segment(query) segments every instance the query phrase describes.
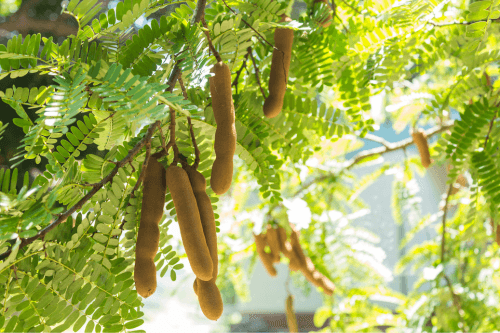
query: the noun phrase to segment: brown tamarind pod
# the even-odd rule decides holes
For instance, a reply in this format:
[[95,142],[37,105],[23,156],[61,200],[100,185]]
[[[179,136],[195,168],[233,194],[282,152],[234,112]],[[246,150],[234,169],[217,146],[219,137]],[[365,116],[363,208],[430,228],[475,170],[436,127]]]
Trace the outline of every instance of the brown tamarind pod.
[[298,231],[293,227],[292,228],[292,232],[290,236],[290,242],[294,253],[298,259],[299,263],[301,267],[307,267],[307,262],[306,258],[307,258],[303,252],[302,248],[299,241]]
[[213,273],[212,278],[214,281],[218,274],[218,264],[217,241],[215,218],[211,202],[206,192],[206,181],[204,176],[192,166],[187,166],[185,169],[187,173],[197,204],[204,236],[212,260],[213,268]]
[[262,234],[256,235],[254,233],[254,237],[256,246],[257,253],[269,275],[273,277],[277,275],[277,272],[274,267],[272,262],[272,258],[270,254],[265,252],[266,238],[266,234]]
[[306,265],[301,267],[301,272],[303,273],[307,280],[317,287],[322,288],[324,293],[328,295],[332,295],[335,288],[334,284],[327,278],[316,269],[310,258],[306,258]]
[[286,300],[286,305],[285,303],[286,309],[286,315],[288,326],[289,332],[294,333],[298,332],[298,327],[297,320],[293,304],[293,298],[295,298],[291,295],[289,295]]
[[281,262],[280,261],[280,242],[278,232],[278,230],[274,228],[270,225],[268,225],[267,228],[266,239],[267,237],[267,242],[269,245],[271,252],[272,259],[273,263]]
[[291,244],[287,241],[287,237],[286,232],[284,228],[280,226],[278,226],[277,230],[280,246],[280,250],[289,260],[289,269],[293,271],[296,271],[300,269],[300,264],[298,259],[292,248]]
[[427,139],[425,132],[421,129],[419,129],[415,131],[412,131],[411,136],[412,134],[413,141],[417,147],[421,158],[421,164],[426,168],[430,167],[431,161]]
[[213,66],[211,71],[215,74],[209,80],[212,103],[215,121],[217,125],[214,144],[216,158],[212,167],[211,178],[210,182],[212,190],[219,195],[226,193],[232,183],[233,165],[233,157],[236,147],[235,111],[232,96],[231,83],[231,75],[229,67],[221,61]]
[[166,182],[172,197],[176,211],[182,240],[190,265],[195,275],[200,279],[206,281],[211,280],[213,276],[213,265],[212,260],[205,238],[196,199],[187,174],[185,170],[175,165],[170,165],[166,171]]
[[198,300],[203,313],[208,319],[213,320],[217,320],[222,315],[223,309],[223,303],[220,292],[217,286],[214,281],[203,281],[197,277],[196,282],[196,291],[198,296]]
[[[319,22],[319,23],[322,27],[326,28],[330,26],[332,22],[332,16],[330,12],[324,19]],[[329,3],[328,0],[314,0],[313,3],[313,10],[316,10],[317,4],[323,3],[327,5],[330,9],[331,8]]]
[[218,264],[217,241],[215,218],[210,199],[206,193],[206,182],[205,177],[192,166],[187,166],[185,169],[188,175],[198,207],[202,226],[206,243],[212,260],[213,268],[212,279],[205,281],[196,278],[193,285],[193,288],[198,297],[198,300],[203,313],[208,319],[217,320],[222,315],[223,309],[223,304],[221,295],[219,290],[215,283],[218,273]]
[[166,171],[162,164],[158,162],[155,158],[151,157],[148,162],[143,183],[143,195],[141,217],[138,233],[135,253],[136,255],[134,270],[134,280],[137,293],[146,298],[150,296],[155,292],[157,284],[156,279],[156,269],[154,259],[158,249],[160,233],[158,225],[162,217],[166,191]]
[[[293,30],[284,28],[276,28],[274,33],[275,47],[273,51],[269,81],[269,94],[265,101],[263,109],[264,115],[268,118],[273,118],[279,115],[283,106],[283,101],[289,76],[289,71],[294,33]],[[285,17],[282,21],[290,22],[291,18]]]

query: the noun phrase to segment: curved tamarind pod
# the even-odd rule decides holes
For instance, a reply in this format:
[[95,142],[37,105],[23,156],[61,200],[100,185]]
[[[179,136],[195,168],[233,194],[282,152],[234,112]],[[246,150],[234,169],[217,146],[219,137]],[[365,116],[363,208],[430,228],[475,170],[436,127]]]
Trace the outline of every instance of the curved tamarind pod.
[[286,257],[286,246],[285,246],[287,238],[286,232],[284,228],[280,226],[278,226],[277,231],[280,247],[280,251],[284,253]]
[[273,228],[270,224],[267,227],[267,234],[266,232],[267,237],[267,241],[271,250],[271,254],[273,263],[280,262],[280,241],[277,229]]
[[196,280],[198,300],[203,313],[208,319],[213,320],[217,320],[222,315],[223,309],[223,303],[220,292],[217,286],[214,281],[203,281],[197,278]]
[[286,257],[289,259],[289,267],[292,271],[296,271],[300,270],[301,266],[300,261],[293,248],[288,240],[285,244],[286,252],[284,252]]
[[219,195],[226,193],[232,183],[233,163],[233,157],[236,147],[235,111],[232,97],[231,82],[231,74],[228,66],[222,62],[219,62],[213,66],[211,71],[215,73],[209,80],[214,116],[217,125],[215,137],[214,148],[216,155],[216,159],[212,167],[211,178],[210,182],[212,190]]
[[193,284],[193,288],[198,297],[199,303],[203,313],[208,319],[217,320],[222,315],[223,309],[223,304],[221,295],[219,290],[215,283],[218,273],[217,237],[215,219],[210,199],[206,193],[206,182],[205,177],[192,166],[187,166],[186,170],[194,193],[199,211],[202,226],[205,239],[212,261],[213,269],[212,278],[208,281],[204,281],[196,278]]
[[[263,108],[264,114],[267,118],[273,118],[279,115],[283,106],[283,101],[289,76],[289,71],[294,33],[293,30],[284,28],[276,28],[274,34],[275,46],[278,50],[274,49],[273,51],[269,81],[269,94],[265,101]],[[288,22],[292,20],[287,17],[280,21],[284,21]]]
[[191,267],[196,276],[200,279],[206,281],[212,279],[213,271],[212,259],[204,235],[197,203],[187,174],[185,170],[175,165],[170,165],[166,171],[166,182],[172,197],[177,214],[182,241]]
[[299,260],[300,268],[301,271],[308,280],[316,286],[323,288],[325,294],[332,295],[335,287],[332,282],[325,277],[319,272],[316,269],[310,258],[305,256],[299,242],[298,231],[292,226],[291,240],[291,244],[293,249]]
[[298,232],[293,226],[292,228],[292,232],[290,236],[290,242],[293,250],[298,259],[299,263],[301,267],[307,267],[307,262],[306,258],[307,258],[303,252],[302,248],[299,241]]
[[264,247],[265,249],[266,241],[266,234],[262,234],[256,235],[254,233],[254,237],[256,246],[257,253],[259,256],[263,264],[269,275],[273,277],[277,275],[277,273],[272,263],[272,258],[270,254],[265,252]]
[[294,333],[298,332],[298,327],[297,320],[293,304],[293,298],[295,298],[291,295],[289,295],[286,300],[286,315],[288,326],[289,332]]
[[287,238],[286,232],[284,228],[280,226],[278,226],[277,231],[278,236],[280,245],[280,250],[289,260],[289,269],[293,271],[297,271],[300,269],[300,265],[298,257],[296,256],[290,243],[286,240]]
[[[324,19],[319,22],[319,23],[322,27],[326,28],[330,26],[332,22],[332,16],[330,12]],[[325,4],[330,8],[331,8],[329,3],[328,0],[314,0],[313,3],[313,9],[316,10],[317,5],[315,5],[319,3],[323,3]]]
[[155,158],[150,158],[145,173],[141,218],[138,233],[136,247],[136,257],[134,269],[134,279],[137,292],[143,297],[147,298],[155,292],[157,284],[156,281],[156,268],[154,262],[154,258],[158,249],[160,232],[158,226],[163,214],[163,207],[165,202],[166,186],[166,171],[162,164],[158,162]]
[[301,267],[301,272],[303,273],[307,280],[317,287],[322,288],[324,293],[328,295],[332,295],[335,288],[334,284],[331,281],[318,271],[316,269],[310,258],[306,258],[306,265]]
[[430,167],[431,162],[427,138],[424,131],[420,129],[416,130],[418,131],[412,131],[411,136],[412,134],[413,141],[417,147],[421,158],[421,164],[426,168]]
[[196,200],[205,239],[212,261],[213,267],[213,273],[212,278],[214,281],[218,274],[218,264],[217,241],[215,218],[211,202],[206,192],[206,181],[204,176],[192,166],[189,166],[185,168]]

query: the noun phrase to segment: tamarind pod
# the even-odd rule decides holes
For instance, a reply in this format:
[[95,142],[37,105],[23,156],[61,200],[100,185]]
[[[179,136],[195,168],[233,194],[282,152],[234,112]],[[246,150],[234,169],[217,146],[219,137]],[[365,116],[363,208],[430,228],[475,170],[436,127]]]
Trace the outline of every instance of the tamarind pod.
[[170,165],[166,171],[166,181],[175,207],[182,240],[190,265],[195,275],[200,279],[206,281],[211,280],[213,276],[213,265],[209,250],[204,235],[197,203],[187,174],[185,170],[175,165]]
[[209,80],[214,116],[217,125],[214,144],[214,148],[216,155],[216,159],[212,167],[211,178],[210,182],[212,190],[219,195],[226,193],[232,183],[233,163],[233,157],[236,146],[236,135],[234,106],[232,97],[231,82],[231,75],[229,67],[222,62],[218,62],[213,66],[211,71],[215,74]]
[[277,231],[280,247],[280,251],[284,253],[286,257],[286,248],[285,243],[286,245],[287,237],[286,232],[284,228],[280,226],[278,226]]
[[270,254],[265,252],[264,247],[265,249],[266,241],[266,235],[262,234],[256,235],[254,233],[254,237],[256,246],[257,253],[269,275],[273,277],[277,275],[277,273],[272,263],[272,258]]
[[[264,114],[267,118],[273,118],[279,115],[283,106],[283,101],[289,76],[289,71],[294,33],[293,30],[284,28],[276,28],[274,34],[275,46],[278,50],[274,49],[273,51],[269,81],[269,94],[265,101],[263,108]],[[285,18],[284,21],[291,21],[291,18]]]
[[289,260],[289,266],[290,270],[295,271],[296,271],[300,270],[301,266],[300,261],[297,256],[290,243],[288,240],[285,244],[285,251],[282,251]]
[[202,311],[207,318],[213,320],[217,320],[221,315],[223,311],[223,304],[221,295],[219,290],[215,283],[218,273],[217,233],[216,232],[215,218],[210,199],[206,193],[206,182],[205,177],[192,166],[185,167],[197,204],[200,216],[201,223],[205,239],[212,261],[213,269],[212,278],[208,281],[201,280],[197,277],[193,284],[194,291],[197,296]]
[[278,226],[277,231],[278,236],[280,245],[280,250],[289,260],[289,269],[293,271],[297,271],[300,269],[300,265],[299,260],[295,253],[294,252],[290,243],[286,240],[287,238],[286,232],[284,228],[280,226]]
[[145,176],[143,184],[143,196],[141,218],[139,227],[135,252],[136,256],[134,268],[134,276],[135,286],[138,294],[145,298],[149,297],[155,292],[157,284],[156,279],[156,268],[154,262],[154,258],[158,249],[160,233],[158,225],[162,217],[166,191],[166,171],[162,164],[158,162],[155,158],[150,158],[145,172]]
[[316,269],[311,259],[307,257],[306,260],[306,265],[301,267],[301,272],[303,273],[307,280],[317,287],[322,288],[324,293],[328,295],[332,295],[335,288],[334,284],[327,278]]
[[323,288],[325,294],[330,296],[331,295],[332,295],[335,289],[335,286],[332,281],[327,278],[328,277],[323,276],[323,279],[322,277],[324,287]]
[[416,130],[418,131],[414,131],[411,133],[413,140],[413,141],[417,147],[421,158],[421,164],[426,168],[430,167],[431,162],[428,144],[425,132],[420,129]]
[[298,332],[298,327],[297,320],[293,304],[293,296],[289,295],[286,300],[286,315],[288,326],[289,332],[294,333]]
[[217,195],[221,195],[227,192],[230,187],[232,182],[233,162],[233,157],[226,156],[223,158],[216,158],[213,164],[211,174],[210,184],[212,189]]
[[223,303],[220,291],[214,281],[203,281],[197,278],[196,281],[196,289],[200,306],[202,311],[207,318],[211,320],[217,320],[222,315],[223,309]]
[[[330,12],[324,19],[319,22],[319,23],[322,27],[326,28],[330,26],[332,22],[332,16]],[[316,10],[315,7],[316,7],[315,5],[319,3],[323,3],[327,5],[330,9],[331,8],[329,3],[328,0],[314,0],[313,3],[313,9]]]
[[293,226],[292,228],[292,232],[290,236],[290,241],[293,251],[295,254],[298,260],[301,267],[307,267],[307,263],[305,254],[304,254],[301,246],[299,240],[298,232]]
[[212,279],[214,282],[218,274],[218,264],[217,241],[215,218],[211,202],[206,192],[206,181],[204,176],[192,166],[189,166],[185,168],[194,194],[199,212],[203,232],[213,265],[213,274]]
[[280,262],[280,242],[278,233],[277,229],[273,228],[270,224],[267,227],[267,241],[269,245],[271,252],[272,259],[273,263],[278,262]]

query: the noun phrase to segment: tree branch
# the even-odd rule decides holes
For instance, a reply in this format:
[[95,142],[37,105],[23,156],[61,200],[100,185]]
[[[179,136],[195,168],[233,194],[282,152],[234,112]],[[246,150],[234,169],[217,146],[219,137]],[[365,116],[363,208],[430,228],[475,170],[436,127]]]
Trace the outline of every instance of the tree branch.
[[218,62],[222,62],[220,55],[214,47],[211,39],[209,30],[204,18],[203,16],[201,20],[201,21],[205,29],[203,31],[205,34],[207,38],[207,43],[208,41],[209,48],[214,55],[217,61]]
[[[343,170],[349,170],[366,158],[378,155],[382,155],[389,152],[403,149],[413,144],[413,141],[411,137],[394,143],[390,143],[381,138],[376,139],[376,136],[370,136],[370,139],[381,141],[384,140],[385,144],[383,147],[379,147],[363,151],[359,153],[351,159],[345,162],[344,165]],[[332,173],[328,173],[315,178],[301,186],[292,197],[295,197],[299,195],[305,190],[316,183],[332,177],[337,177],[337,175]],[[453,120],[445,123],[441,126],[437,126],[429,129],[425,132],[428,138],[447,130],[454,125]]]
[[482,22],[490,21],[496,23],[500,22],[499,21],[499,19],[496,19],[492,20],[487,20],[467,21],[456,21],[440,23],[437,23],[431,20],[426,23],[432,25],[435,27],[443,27],[455,25],[470,25],[475,23]]
[[254,58],[253,55],[251,47],[248,47],[247,51],[250,56],[252,62],[254,67],[256,80],[258,84],[264,99],[267,99],[266,95],[261,85],[259,73],[259,70],[256,63]]
[[[70,215],[76,211],[82,208],[85,203],[93,197],[106,183],[110,182],[117,173],[119,169],[131,161],[136,154],[138,154],[141,149],[150,142],[156,126],[160,126],[160,122],[157,121],[149,127],[144,137],[131,149],[126,157],[117,163],[114,169],[104,178],[98,183],[77,203],[65,212],[59,216],[56,220],[46,227],[33,237],[22,239],[18,249],[20,249],[32,243],[36,240],[46,235],[50,231],[63,222],[65,222]],[[0,256],[0,260],[4,260],[10,255],[11,251],[8,251]]]
[[244,68],[246,68],[246,63],[248,59],[249,55],[249,52],[247,52],[244,58],[244,60],[239,70],[236,72],[236,76],[231,85],[236,87],[236,94],[238,93],[237,89],[237,85],[238,83],[239,77]]
[[[345,162],[344,168],[348,170],[358,163],[362,161],[363,159],[377,155],[380,155],[407,147],[413,144],[413,140],[411,137],[395,143],[391,143],[387,142],[385,147],[379,147],[363,151],[358,154],[350,160]],[[440,126],[436,126],[432,128],[425,131],[426,136],[429,137],[447,130],[454,125],[454,121],[449,121]]]

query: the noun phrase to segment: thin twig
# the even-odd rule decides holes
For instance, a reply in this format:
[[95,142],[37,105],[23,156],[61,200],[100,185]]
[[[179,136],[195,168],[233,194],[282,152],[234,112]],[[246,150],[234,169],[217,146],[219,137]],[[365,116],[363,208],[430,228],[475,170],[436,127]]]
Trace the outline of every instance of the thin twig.
[[[190,132],[191,138],[195,152],[195,161],[193,165],[194,169],[196,170],[199,164],[200,158],[200,153],[195,137],[193,127],[191,121],[191,117],[188,116],[187,118]],[[182,78],[179,78],[179,84],[180,84],[183,95],[186,100],[188,99],[187,93],[183,82]]]
[[484,149],[486,149],[487,143],[491,133],[493,126],[495,119],[496,121],[497,115],[497,111],[495,111],[495,115],[494,116],[490,122],[490,124],[488,132],[485,139],[484,145]]
[[255,74],[256,80],[258,84],[262,94],[265,99],[267,99],[266,95],[261,85],[259,73],[259,70],[256,63],[255,59],[254,59],[251,47],[248,47],[247,52],[248,50],[248,54],[249,54],[252,61],[255,72]]
[[198,166],[200,161],[200,153],[195,137],[192,123],[191,122],[191,118],[189,117],[187,117],[190,130],[191,137],[192,141],[195,151],[195,161],[193,165],[193,166],[196,170]]
[[[199,23],[204,14],[206,3],[207,0],[198,0],[192,17],[190,22],[192,26],[193,25]],[[179,65],[182,60],[182,59],[178,61],[177,61],[172,70],[169,77],[167,84],[170,87],[166,90],[172,92],[176,82],[180,74],[180,65]]]
[[360,11],[348,3],[344,0],[340,0],[349,7],[358,14],[363,14]]
[[[135,155],[137,155],[144,146],[151,141],[152,136],[157,126],[160,126],[160,122],[158,121],[149,126],[145,136],[130,150],[127,156],[117,163],[113,170],[105,177],[88,193],[74,205],[72,207],[62,214],[53,222],[43,229],[36,235],[26,239],[22,239],[18,249],[20,249],[32,243],[36,240],[44,236],[61,223],[66,221],[69,216],[76,211],[82,208],[85,203],[89,200],[107,183],[111,181],[118,172],[118,170],[131,161]],[[0,260],[4,260],[10,255],[11,251],[10,250],[0,256]]]
[[454,305],[457,309],[458,316],[459,316],[463,332],[466,333],[468,332],[467,327],[466,329],[465,321],[463,317],[463,311],[461,306],[461,302],[460,298],[454,291],[451,281],[447,275],[443,273],[443,275],[445,279],[451,295],[452,297],[452,301]]
[[[146,154],[145,159],[142,165],[140,173],[136,183],[133,188],[130,197],[130,199],[135,198],[135,193],[139,188],[143,181],[145,177],[148,164],[150,156],[151,148],[151,143],[149,142],[147,143],[146,144]],[[125,217],[120,225],[120,229],[123,230],[123,227],[126,221]],[[127,207],[131,205],[129,200]],[[161,124],[157,127],[161,128]],[[118,235],[115,237],[117,238],[120,236]]]
[[[246,21],[243,19],[240,20],[243,22],[260,37],[263,41],[269,45],[274,49],[278,49],[268,41],[256,30]],[[222,0],[225,6],[235,15],[237,15],[237,14],[232,8],[228,6],[225,0]]]
[[176,119],[175,110],[176,109],[170,108],[170,115],[171,119],[170,124],[170,137],[169,141],[167,145],[167,152],[171,146],[174,152],[174,157],[171,165],[175,165],[179,160],[179,151],[175,141],[175,126],[176,124],[175,117]]
[[469,25],[480,22],[484,22],[489,21],[497,23],[499,22],[499,19],[490,20],[484,19],[485,20],[469,21],[456,21],[440,23],[437,23],[431,20],[426,23],[432,25],[435,27],[443,27],[455,25]]
[[206,35],[208,44],[211,51],[214,55],[217,61],[218,62],[222,62],[222,60],[219,53],[218,52],[214,47],[211,39],[208,27],[204,18],[203,16],[201,20],[201,21],[205,29],[203,31],[205,34]]
[[452,299],[454,305],[457,309],[457,312],[459,316],[463,331],[467,332],[464,319],[462,313],[463,311],[461,305],[460,297],[454,292],[453,287],[451,281],[445,272],[445,254],[446,250],[445,246],[446,242],[446,222],[448,207],[449,198],[453,189],[453,182],[449,187],[446,197],[445,202],[443,209],[442,227],[441,250],[441,257],[440,259],[443,266],[443,270],[442,272],[445,279],[448,287],[450,291]]
[[367,133],[364,138],[365,139],[382,144],[384,147],[389,148],[391,147],[391,143],[384,139],[375,135],[368,133]]
[[339,16],[338,15],[338,14],[334,12],[334,15],[333,16],[337,18],[339,20],[343,27],[346,31],[348,33],[350,33],[350,31]]
[[160,125],[159,127],[158,125],[158,130],[160,134],[160,139],[163,150],[165,155],[169,154],[168,153],[167,147],[166,146],[163,132]]
[[443,208],[442,229],[441,250],[441,262],[444,266],[445,256],[445,249],[446,223],[446,219],[447,215],[449,198],[453,189],[453,182],[449,187],[446,197],[445,202],[445,204]]
[[236,87],[236,94],[238,94],[237,86],[239,78],[240,75],[244,68],[246,68],[246,63],[248,59],[249,56],[249,52],[247,52],[244,58],[244,60],[240,68],[236,73],[236,76],[231,85]]

